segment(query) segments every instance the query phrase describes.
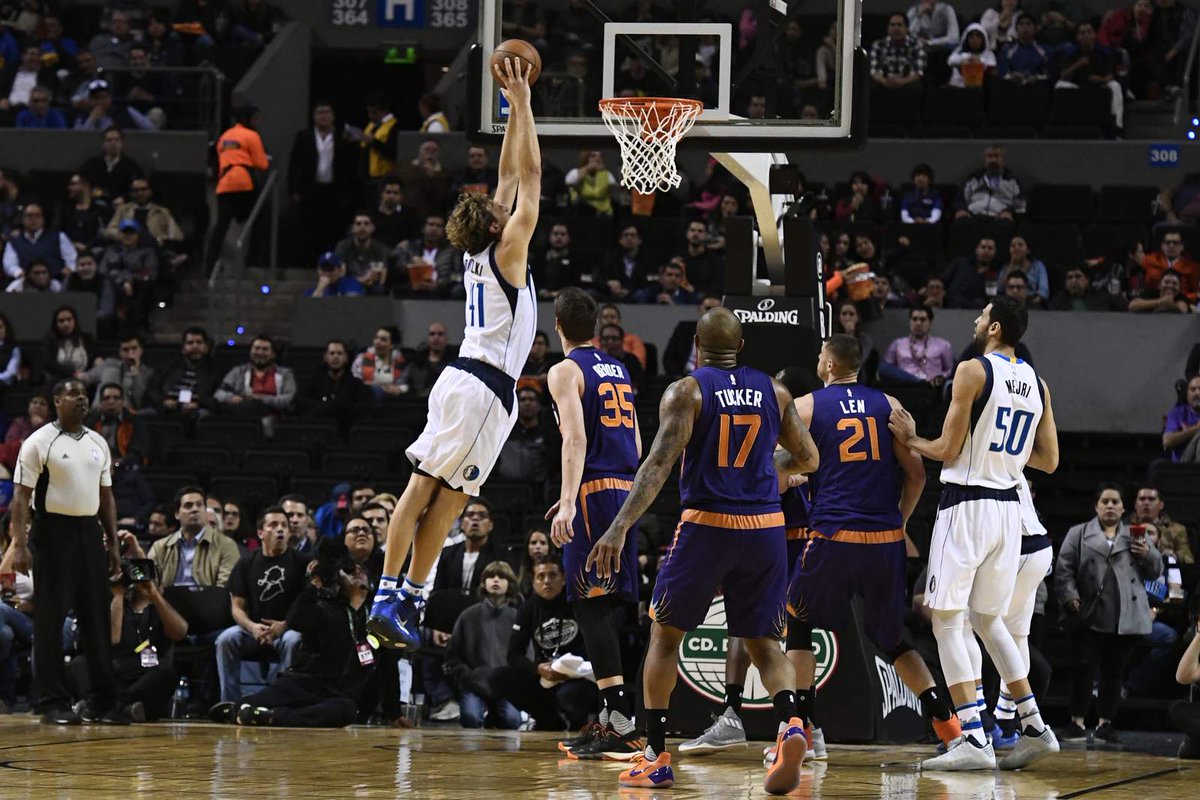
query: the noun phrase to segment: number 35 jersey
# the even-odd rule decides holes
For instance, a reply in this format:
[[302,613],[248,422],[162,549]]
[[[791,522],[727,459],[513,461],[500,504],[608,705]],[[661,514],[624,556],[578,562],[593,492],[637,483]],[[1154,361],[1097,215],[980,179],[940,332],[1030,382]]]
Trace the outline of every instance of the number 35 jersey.
[[1038,425],[1043,411],[1043,387],[1031,365],[1018,358],[992,353],[977,359],[984,367],[986,378],[982,392],[972,407],[970,423],[962,450],[956,458],[946,463],[941,473],[942,483],[1010,490],[1017,485],[1021,474],[1031,455]]
[[816,473],[810,477],[812,504],[809,527],[832,539],[840,531],[878,532],[895,530],[903,526],[899,506],[899,489],[892,435],[888,427],[891,407],[886,394],[876,389],[856,384],[834,384],[812,393],[813,406],[810,432],[818,448],[821,463]]
[[689,375],[698,382],[703,402],[684,453],[680,481],[681,502],[684,508],[734,514],[757,514],[779,512],[780,495],[774,457],[781,421],[781,416],[771,377],[750,367],[723,368],[703,366]]
[[578,365],[584,377],[584,388],[581,400],[587,445],[582,482],[609,477],[632,478],[638,467],[636,421],[634,406],[634,396],[628,372],[623,364],[605,353],[589,346],[574,348],[567,357]]

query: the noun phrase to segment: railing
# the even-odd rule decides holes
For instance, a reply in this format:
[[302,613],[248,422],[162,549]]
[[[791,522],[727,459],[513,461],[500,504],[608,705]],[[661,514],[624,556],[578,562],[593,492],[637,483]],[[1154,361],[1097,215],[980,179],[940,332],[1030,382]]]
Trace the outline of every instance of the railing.
[[[228,332],[228,328],[240,318],[242,306],[246,299],[245,282],[250,250],[259,218],[269,204],[269,222],[268,265],[277,278],[279,269],[278,252],[280,210],[282,201],[282,186],[279,172],[273,170],[268,175],[248,216],[241,226],[233,247],[233,255],[218,258],[208,281],[209,293],[214,292],[222,275],[232,278],[233,290],[230,302],[214,302],[214,297],[209,299],[208,316],[210,329],[217,336],[223,338]],[[224,251],[224,242],[217,242],[216,246]]]
[[1185,64],[1182,91],[1175,103],[1174,123],[1178,126],[1182,124],[1185,118],[1197,110],[1193,77],[1196,71],[1196,62],[1198,47],[1200,47],[1200,21],[1195,28]]
[[152,104],[162,109],[168,124],[166,129],[187,130],[205,130],[211,141],[215,141],[223,130],[226,76],[211,63],[198,66],[180,67],[150,67],[140,70],[129,67],[113,67],[101,69],[97,76],[115,84],[112,88],[115,99],[122,99],[121,83],[124,76],[133,73],[163,76],[165,93]]

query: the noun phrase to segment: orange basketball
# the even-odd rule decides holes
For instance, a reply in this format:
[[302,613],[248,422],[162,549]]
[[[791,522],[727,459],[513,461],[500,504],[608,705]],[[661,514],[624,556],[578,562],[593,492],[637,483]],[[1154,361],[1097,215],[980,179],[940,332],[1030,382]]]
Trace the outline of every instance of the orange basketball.
[[532,65],[532,70],[529,76],[529,82],[531,86],[535,83],[540,73],[542,64],[540,56],[536,48],[526,41],[518,39],[511,39],[501,42],[495,49],[491,57],[492,74],[503,86],[504,62],[505,58],[514,59],[517,63],[514,67],[523,71]]

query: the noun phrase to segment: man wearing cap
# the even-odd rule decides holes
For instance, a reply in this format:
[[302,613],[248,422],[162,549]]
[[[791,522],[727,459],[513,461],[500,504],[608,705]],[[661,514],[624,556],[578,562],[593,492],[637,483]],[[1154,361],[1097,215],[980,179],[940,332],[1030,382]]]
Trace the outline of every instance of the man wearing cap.
[[74,130],[106,131],[113,126],[120,129],[135,128],[143,130],[154,130],[155,126],[147,117],[137,110],[124,105],[119,105],[114,103],[110,85],[105,79],[95,79],[88,84],[87,113],[79,115],[74,126]]
[[227,231],[233,221],[244,222],[252,209],[255,198],[255,182],[254,171],[266,171],[270,163],[257,128],[260,110],[250,103],[234,110],[235,124],[221,135],[216,144],[218,159],[218,178],[216,192],[218,211],[217,220],[209,242],[209,269],[220,257]]
[[318,258],[318,277],[316,285],[306,292],[306,296],[317,298],[339,296],[360,296],[366,293],[365,289],[355,277],[347,275],[345,265],[337,254],[331,251],[327,251]]
[[123,317],[129,330],[136,331],[147,322],[151,290],[158,277],[159,267],[157,252],[153,247],[142,240],[141,227],[135,219],[127,219],[118,224],[118,240],[106,249],[101,264],[101,271],[114,283],[118,312]]

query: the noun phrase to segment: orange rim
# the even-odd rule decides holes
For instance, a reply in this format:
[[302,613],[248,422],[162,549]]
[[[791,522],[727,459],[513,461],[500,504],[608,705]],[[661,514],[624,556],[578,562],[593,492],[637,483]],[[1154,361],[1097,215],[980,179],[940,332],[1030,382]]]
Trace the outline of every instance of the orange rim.
[[679,98],[649,97],[636,97],[632,98],[607,98],[599,100],[599,107],[603,110],[616,115],[633,117],[638,112],[648,107],[654,107],[657,116],[661,116],[679,107],[702,110],[704,104],[698,100]]

